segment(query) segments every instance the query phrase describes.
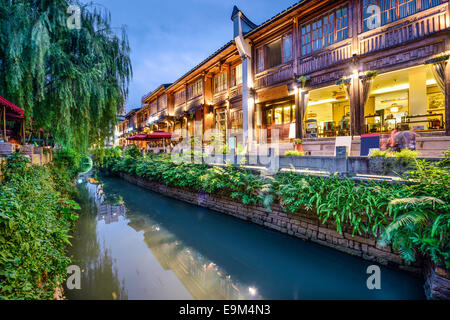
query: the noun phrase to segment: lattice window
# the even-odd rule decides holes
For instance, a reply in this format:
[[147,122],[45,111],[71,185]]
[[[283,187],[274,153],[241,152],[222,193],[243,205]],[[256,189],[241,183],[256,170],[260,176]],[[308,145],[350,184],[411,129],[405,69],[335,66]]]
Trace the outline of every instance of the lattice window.
[[348,7],[345,6],[334,10],[321,17],[302,26],[301,30],[302,36],[301,38],[302,42],[301,49],[302,47],[302,55],[307,55],[333,44],[344,40],[348,38],[349,31],[348,28],[349,24],[348,13]]

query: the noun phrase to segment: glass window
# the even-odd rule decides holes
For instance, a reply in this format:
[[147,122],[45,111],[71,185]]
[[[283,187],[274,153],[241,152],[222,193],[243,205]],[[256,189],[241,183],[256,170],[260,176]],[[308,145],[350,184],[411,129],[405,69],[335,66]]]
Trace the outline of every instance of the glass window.
[[266,111],[266,125],[268,126],[272,125],[272,109],[270,109]]
[[288,35],[283,37],[283,63],[286,63],[292,60],[292,35],[290,34]]
[[231,75],[232,79],[232,86],[236,86],[240,84],[242,84],[242,64],[239,65],[232,69]]
[[266,68],[271,68],[280,65],[282,62],[282,49],[281,40],[278,40],[266,45]]
[[370,30],[369,25],[369,21],[375,18],[373,16],[374,12],[369,12],[368,8],[374,5],[380,7],[380,17],[381,25],[385,25],[397,20],[414,14],[420,11],[426,10],[432,7],[439,5],[441,2],[441,0],[363,0],[362,4],[363,18],[363,27],[364,31]]
[[264,47],[262,47],[257,49],[257,71],[258,73],[263,71],[264,69]]
[[225,73],[224,73],[217,75],[214,79],[214,93],[218,93],[223,91],[227,89],[227,74]]
[[279,107],[277,108],[275,108],[274,117],[274,124],[276,125],[280,125],[284,122],[282,122],[282,118],[283,108]]
[[324,48],[337,42],[342,41],[348,38],[348,27],[349,23],[348,18],[348,7],[345,6],[331,12],[320,18],[301,27],[302,35],[302,55],[307,55]]
[[284,110],[283,121],[284,124],[287,124],[291,122],[291,107],[289,106],[285,106],[283,110]]

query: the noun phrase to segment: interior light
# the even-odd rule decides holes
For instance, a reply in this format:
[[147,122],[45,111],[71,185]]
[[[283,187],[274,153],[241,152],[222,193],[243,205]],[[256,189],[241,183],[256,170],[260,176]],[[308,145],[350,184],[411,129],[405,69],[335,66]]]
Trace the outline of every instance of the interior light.
[[397,113],[399,110],[399,108],[397,107],[393,107],[390,109],[391,113]]
[[307,104],[309,105],[307,106],[312,106],[328,103],[336,102],[338,100],[336,99],[324,99],[326,100],[312,101]]
[[391,87],[384,88],[376,90],[373,91],[372,94],[381,94],[385,93],[398,91],[405,90],[409,89],[409,84],[402,84],[404,85],[399,85]]

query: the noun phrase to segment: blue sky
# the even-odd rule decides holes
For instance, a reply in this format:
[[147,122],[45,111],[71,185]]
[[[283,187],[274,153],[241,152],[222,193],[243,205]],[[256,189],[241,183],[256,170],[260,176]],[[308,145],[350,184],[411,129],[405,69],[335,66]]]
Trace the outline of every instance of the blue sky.
[[114,27],[126,26],[131,48],[131,56],[134,76],[129,87],[129,95],[127,103],[127,110],[141,106],[140,100],[143,95],[157,88],[160,84],[173,82],[222,46],[232,39],[232,23],[230,19],[233,7],[236,4],[254,23],[259,24],[272,17],[297,2],[297,0],[185,0],[95,0],[93,1],[108,8],[112,17],[112,23]]

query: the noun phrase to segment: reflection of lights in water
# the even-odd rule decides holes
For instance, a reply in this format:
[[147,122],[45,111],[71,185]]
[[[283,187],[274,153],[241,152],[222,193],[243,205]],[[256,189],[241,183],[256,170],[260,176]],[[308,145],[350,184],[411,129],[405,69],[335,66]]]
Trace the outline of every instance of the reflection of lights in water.
[[249,287],[249,292],[251,296],[255,296],[257,293],[257,289],[253,287]]

